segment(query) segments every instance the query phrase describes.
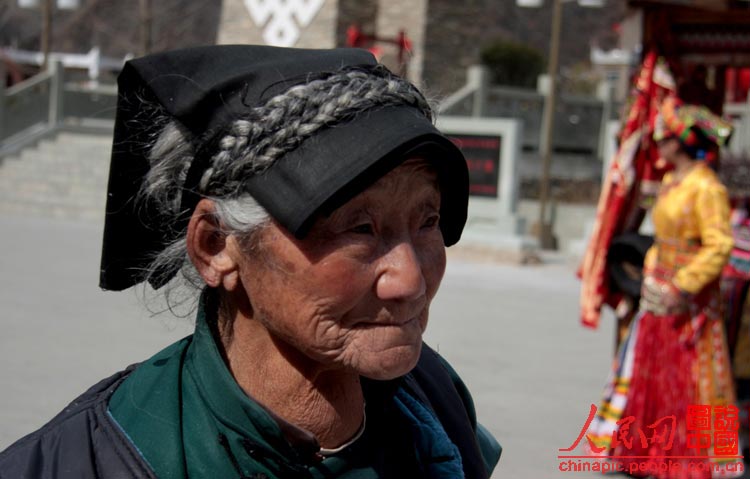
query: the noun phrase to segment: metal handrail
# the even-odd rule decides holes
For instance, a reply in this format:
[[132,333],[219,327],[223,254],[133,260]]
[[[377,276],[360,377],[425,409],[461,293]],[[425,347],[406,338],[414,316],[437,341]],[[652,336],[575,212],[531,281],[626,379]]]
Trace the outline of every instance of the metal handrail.
[[[0,155],[12,153],[62,128],[70,127],[99,129],[104,124],[113,119],[114,104],[117,96],[117,89],[115,85],[104,84],[84,85],[73,83],[65,83],[65,72],[60,62],[50,63],[49,69],[7,89],[0,88]],[[17,116],[20,107],[24,115]]]
[[98,84],[94,86],[88,86],[82,85],[78,83],[66,83],[64,88],[66,92],[75,92],[88,93],[109,95],[116,96],[118,92],[116,84]]
[[51,81],[53,74],[49,71],[45,71],[37,74],[14,85],[6,89],[5,93],[7,97],[14,96],[43,83]]

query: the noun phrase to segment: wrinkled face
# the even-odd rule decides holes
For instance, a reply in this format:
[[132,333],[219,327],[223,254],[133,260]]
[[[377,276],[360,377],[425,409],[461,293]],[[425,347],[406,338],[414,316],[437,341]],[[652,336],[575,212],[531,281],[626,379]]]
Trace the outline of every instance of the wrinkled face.
[[261,322],[279,344],[297,351],[322,369],[345,368],[372,379],[391,379],[407,373],[416,364],[421,348],[421,337],[427,323],[429,305],[438,288],[445,269],[445,250],[439,224],[440,194],[436,175],[424,160],[413,159],[398,167],[328,216],[318,219],[307,236],[300,241],[278,225],[272,224],[260,233],[260,247],[246,256],[239,273],[253,309],[253,317]]

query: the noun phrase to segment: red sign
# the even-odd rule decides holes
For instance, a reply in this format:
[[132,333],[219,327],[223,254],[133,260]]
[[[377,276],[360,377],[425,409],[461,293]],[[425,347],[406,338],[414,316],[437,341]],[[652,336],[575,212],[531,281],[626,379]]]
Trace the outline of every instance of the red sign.
[[498,134],[493,136],[485,135],[449,135],[451,139],[462,152],[466,159],[469,171],[470,195],[485,197],[498,197],[498,186],[500,162],[500,151],[502,139]]

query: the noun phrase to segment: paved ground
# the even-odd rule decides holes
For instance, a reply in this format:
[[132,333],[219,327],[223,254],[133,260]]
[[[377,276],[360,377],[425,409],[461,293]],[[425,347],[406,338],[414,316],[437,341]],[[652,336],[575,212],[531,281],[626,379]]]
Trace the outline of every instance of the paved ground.
[[[447,274],[432,311],[426,340],[450,360],[473,392],[480,420],[499,438],[505,449],[495,477],[516,478],[599,477],[592,473],[565,473],[558,471],[558,449],[569,446],[577,436],[592,404],[597,403],[609,366],[613,328],[607,317],[598,332],[580,328],[577,317],[578,282],[574,275],[574,265],[562,258],[550,256],[543,265],[523,267],[469,262],[451,255]],[[152,317],[143,306],[137,289],[120,293],[103,292],[96,288],[101,228],[99,224],[7,217],[0,217],[0,301],[3,306],[0,327],[0,450],[46,421],[76,395],[98,379],[128,364],[142,359],[192,330],[190,319],[176,319],[166,314]]]

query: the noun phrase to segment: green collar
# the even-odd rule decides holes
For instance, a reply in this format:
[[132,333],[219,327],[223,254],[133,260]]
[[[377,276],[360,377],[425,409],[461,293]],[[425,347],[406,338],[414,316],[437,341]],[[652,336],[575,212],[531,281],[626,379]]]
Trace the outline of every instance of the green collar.
[[[170,346],[143,363],[124,381],[110,399],[109,410],[111,415],[134,444],[159,478],[212,477],[265,477],[377,477],[375,471],[363,463],[364,458],[372,454],[366,444],[376,440],[366,429],[364,437],[357,441],[353,449],[321,461],[316,454],[320,448],[314,438],[301,436],[290,445],[290,435],[282,432],[283,421],[278,421],[265,409],[246,395],[236,382],[224,362],[214,339],[210,325],[215,320],[204,312],[214,310],[202,300],[197,316],[195,334]],[[368,416],[376,422],[384,418],[393,394],[401,381],[380,382],[362,381],[367,399]]]
[[195,332],[192,336],[174,344],[143,363],[123,383],[113,395],[109,404],[110,413],[136,446],[158,477],[233,477],[251,472],[263,472],[270,476],[276,476],[285,472],[299,472],[299,462],[309,462],[319,447],[314,439],[299,441],[297,447],[292,447],[283,434],[278,422],[262,407],[243,392],[224,363],[213,336],[203,301],[197,315]]
[[[196,447],[187,449],[189,464],[194,463],[196,469],[205,469],[206,465],[224,463],[228,460],[234,469],[238,468],[244,473],[248,470],[258,470],[258,461],[270,466],[275,464],[279,469],[263,472],[275,474],[283,472],[300,472],[294,462],[289,462],[287,458],[302,459],[302,451],[292,448],[283,435],[278,423],[264,408],[248,397],[233,378],[222,358],[208,322],[215,324],[215,318],[207,318],[204,307],[200,309],[192,346],[188,349],[185,360],[185,381],[189,391],[183,385],[183,403],[188,405],[190,410],[201,411],[201,421],[184,417],[185,437],[214,437],[220,448],[206,448],[203,441],[191,441]],[[312,436],[306,445],[309,458],[320,448]],[[216,476],[214,469],[209,467],[205,472],[207,477],[231,477],[227,475]],[[193,477],[204,477],[203,473],[196,476]]]

